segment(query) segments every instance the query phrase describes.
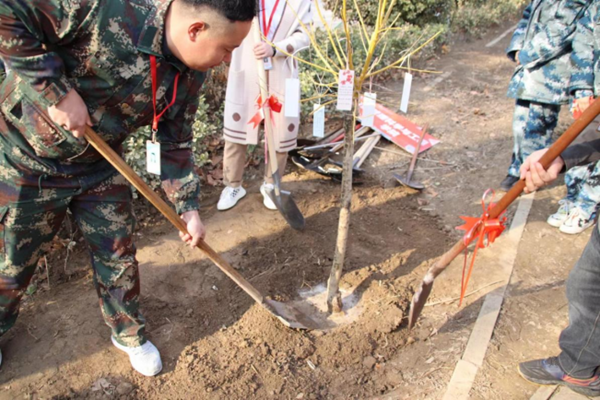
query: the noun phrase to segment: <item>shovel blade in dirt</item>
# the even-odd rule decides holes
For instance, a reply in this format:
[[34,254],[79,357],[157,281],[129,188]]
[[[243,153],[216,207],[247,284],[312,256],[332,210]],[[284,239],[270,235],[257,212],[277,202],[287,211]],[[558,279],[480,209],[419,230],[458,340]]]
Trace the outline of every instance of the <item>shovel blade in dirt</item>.
[[[288,327],[307,330],[316,329],[318,325],[310,316],[291,305],[266,299],[263,295],[220,255],[205,242],[201,240],[197,246],[214,264],[260,305]],[[107,145],[101,137],[87,126],[85,136],[89,143],[118,171],[181,232],[188,233],[186,224],[173,209],[136,174],[111,147]]]
[[319,324],[312,318],[296,308],[284,303],[269,299],[265,299],[263,303],[263,307],[280,320],[283,324],[292,329],[315,330],[319,329]]
[[290,192],[282,190],[281,191],[279,183],[280,179],[278,174],[274,174],[273,178],[275,182],[273,190],[266,190],[266,192],[288,224],[294,229],[299,230],[303,230],[305,226],[305,219],[294,200]]
[[394,173],[393,172],[393,177],[401,184],[407,187],[417,190],[422,191],[425,187],[426,186],[417,181],[410,180],[409,181],[408,176],[404,176]]

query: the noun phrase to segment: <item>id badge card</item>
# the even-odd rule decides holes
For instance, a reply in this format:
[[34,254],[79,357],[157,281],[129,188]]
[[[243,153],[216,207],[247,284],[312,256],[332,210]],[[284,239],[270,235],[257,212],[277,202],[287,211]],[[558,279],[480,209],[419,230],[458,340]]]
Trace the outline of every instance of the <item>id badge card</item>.
[[272,60],[271,62],[271,57],[267,57],[263,59],[264,68],[267,72],[268,71],[273,69]]
[[161,161],[160,142],[154,142],[148,139],[146,148],[147,152],[146,154],[147,172],[157,175],[161,176]]

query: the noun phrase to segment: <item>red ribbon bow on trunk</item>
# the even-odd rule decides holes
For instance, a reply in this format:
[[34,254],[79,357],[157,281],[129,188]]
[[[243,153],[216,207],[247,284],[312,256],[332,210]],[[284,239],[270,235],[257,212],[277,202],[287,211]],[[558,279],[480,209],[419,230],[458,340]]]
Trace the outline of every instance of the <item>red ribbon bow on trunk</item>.
[[282,103],[280,103],[278,99],[275,95],[271,95],[265,103],[260,94],[257,98],[256,103],[258,110],[256,114],[252,117],[248,124],[253,124],[253,129],[257,127],[264,119],[264,114],[263,107],[268,106],[272,115],[273,112],[280,113],[282,109]]
[[[483,248],[493,243],[498,236],[505,230],[505,224],[508,219],[504,216],[505,212],[502,212],[498,218],[490,219],[490,211],[496,205],[491,201],[486,208],[485,199],[491,191],[492,201],[495,193],[492,189],[488,189],[484,194],[481,201],[483,213],[481,217],[470,217],[460,216],[466,223],[456,228],[456,230],[466,230],[463,240],[466,246],[465,251],[465,258],[463,268],[461,283],[461,292],[459,306],[460,307],[465,296],[466,290],[473,268],[478,249]],[[476,238],[477,240],[471,259],[470,267],[465,277],[468,258],[468,247]],[[484,240],[487,235],[487,242]]]

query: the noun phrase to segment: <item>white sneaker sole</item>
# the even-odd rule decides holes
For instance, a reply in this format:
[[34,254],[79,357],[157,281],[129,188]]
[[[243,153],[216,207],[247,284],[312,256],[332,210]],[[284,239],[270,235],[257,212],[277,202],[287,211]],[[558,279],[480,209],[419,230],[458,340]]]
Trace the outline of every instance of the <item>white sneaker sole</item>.
[[116,341],[112,335],[111,336],[111,340],[114,346],[118,349],[125,353],[129,356],[131,367],[139,373],[143,375],[148,377],[152,377],[157,375],[161,372],[163,367],[162,364],[162,360],[155,370],[151,371],[147,371],[141,370],[135,367],[128,352],[126,347],[121,345]]
[[237,199],[232,205],[228,206],[219,206],[221,205],[217,204],[217,210],[220,211],[225,211],[230,209],[236,206],[239,201],[246,196],[246,192],[244,191]]
[[573,235],[578,234],[583,232],[590,227],[594,225],[593,221],[586,224],[582,227],[568,227],[562,224],[559,228],[560,232],[567,234],[571,234]]
[[567,217],[563,218],[565,219],[560,220],[550,217],[549,217],[546,222],[551,226],[557,228],[561,227],[564,221],[566,221]]
[[263,197],[263,204],[267,209],[272,210],[277,210],[277,207],[266,192],[266,189],[262,186],[261,185],[260,190],[260,191]]

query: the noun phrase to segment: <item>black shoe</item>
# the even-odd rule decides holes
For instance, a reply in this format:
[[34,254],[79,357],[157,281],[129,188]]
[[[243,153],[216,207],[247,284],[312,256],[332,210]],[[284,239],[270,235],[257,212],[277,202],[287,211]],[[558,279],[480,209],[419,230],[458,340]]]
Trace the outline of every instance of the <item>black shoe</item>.
[[505,191],[509,191],[520,179],[519,177],[515,177],[511,175],[507,175],[505,179],[501,182],[500,186],[501,190]]
[[579,379],[568,376],[560,366],[557,357],[553,357],[545,359],[528,361],[519,364],[518,371],[523,378],[531,382],[543,385],[563,385],[578,393],[588,396],[600,396],[600,377],[595,375],[587,379]]

